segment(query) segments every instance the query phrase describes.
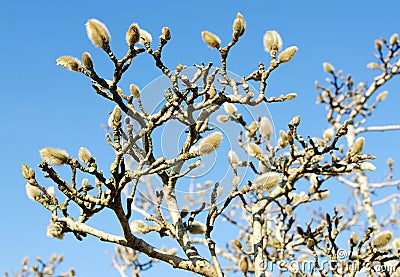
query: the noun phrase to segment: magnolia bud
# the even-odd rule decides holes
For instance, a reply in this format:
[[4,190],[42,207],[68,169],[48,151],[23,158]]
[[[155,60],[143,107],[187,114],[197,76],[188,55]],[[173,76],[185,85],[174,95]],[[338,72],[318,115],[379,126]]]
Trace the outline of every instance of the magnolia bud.
[[239,162],[239,158],[236,152],[232,150],[231,149],[228,153],[228,160],[231,166],[236,166]]
[[295,46],[292,46],[287,48],[283,51],[282,51],[278,57],[278,62],[281,63],[285,63],[291,60],[297,51],[299,49]]
[[198,221],[193,221],[190,225],[188,229],[188,231],[192,234],[204,234],[207,230],[207,229],[206,225]]
[[145,30],[141,29],[139,31],[140,36],[139,43],[145,46],[150,46],[150,45],[152,41],[152,37],[150,33]]
[[379,233],[374,237],[373,242],[374,247],[380,248],[385,246],[389,243],[392,238],[393,235],[392,234],[390,231],[383,231]]
[[131,24],[127,32],[126,33],[126,41],[129,47],[132,48],[133,48],[136,43],[140,40],[140,31],[139,26],[135,23],[136,24]]
[[130,227],[132,232],[138,234],[145,234],[147,231],[147,225],[144,221],[140,220],[134,220],[130,223]]
[[349,243],[351,247],[353,247],[357,246],[357,243],[358,245],[359,239],[357,233],[353,232],[352,232],[350,236]]
[[89,70],[93,70],[93,62],[91,56],[88,52],[84,52],[82,55],[82,63],[85,68]]
[[130,87],[130,91],[131,95],[135,98],[138,98],[140,95],[140,90],[135,84],[131,84]]
[[227,102],[223,104],[224,108],[225,111],[229,114],[235,115],[237,113],[237,109],[235,105],[231,103]]
[[273,127],[270,121],[267,117],[262,117],[259,124],[259,130],[262,137],[269,139],[273,132]]
[[251,188],[254,190],[262,192],[266,192],[270,191],[278,185],[282,180],[282,178],[279,173],[273,172],[268,172],[261,175],[258,175],[253,182]]
[[40,155],[45,162],[50,164],[57,165],[61,165],[65,164],[69,162],[70,158],[67,152],[63,150],[59,149],[51,148],[44,148],[40,150]]
[[379,40],[375,40],[375,48],[379,51],[381,51],[383,45],[381,41]]
[[220,44],[221,42],[219,37],[212,33],[208,31],[203,31],[201,34],[204,42],[205,42],[212,48],[220,48]]
[[88,164],[90,161],[92,157],[91,154],[88,149],[84,147],[80,147],[79,151],[78,152],[78,156],[81,161],[86,164]]
[[216,150],[221,144],[222,140],[222,133],[220,132],[214,132],[206,137],[200,141],[198,148],[199,154],[202,155],[206,155],[210,154]]
[[398,35],[399,34],[395,33],[390,37],[390,44],[397,44],[398,42]]
[[271,31],[267,31],[264,36],[263,39],[263,40],[265,51],[270,53],[273,54],[281,50],[282,46],[282,40],[278,32],[273,30]]
[[244,34],[246,27],[246,22],[245,22],[243,17],[241,13],[237,13],[236,17],[233,23],[233,25],[234,37],[237,39]]
[[361,152],[364,146],[364,141],[365,141],[364,137],[359,137],[355,142],[352,148],[352,154],[357,154]]
[[257,144],[250,142],[248,144],[247,142],[246,149],[247,153],[252,157],[258,157],[262,155],[262,150]]
[[106,26],[103,23],[96,19],[91,19],[87,21],[86,26],[87,34],[89,38],[96,47],[101,48],[106,51],[108,51],[110,39],[110,35],[108,30]]
[[334,72],[334,68],[330,63],[326,62],[324,62],[323,65],[324,70],[328,73],[332,73],[331,74]]
[[23,177],[28,181],[28,180],[36,178],[35,177],[35,172],[32,168],[28,167],[25,163],[22,163],[21,169]]
[[170,29],[167,27],[163,27],[162,29],[162,33],[160,37],[160,39],[165,40],[167,41],[171,39]]
[[334,130],[333,128],[329,128],[325,130],[323,134],[323,137],[326,142],[328,142],[333,138],[334,134]]
[[380,93],[379,93],[376,98],[377,99],[375,100],[380,102],[385,100],[388,94],[388,91],[384,91]]
[[295,93],[290,93],[285,96],[286,100],[292,100],[296,98],[297,96],[297,94]]
[[119,129],[117,128],[121,127],[122,121],[121,123],[122,116],[120,108],[117,106],[115,106],[113,111],[110,115],[108,120],[108,124],[110,128],[115,129]]
[[56,60],[57,64],[69,70],[78,72],[82,71],[82,67],[79,60],[77,58],[70,56],[61,56]]
[[29,184],[31,183],[26,183],[26,185],[25,187],[27,196],[32,200],[37,200],[40,196],[41,192],[39,188],[36,186]]

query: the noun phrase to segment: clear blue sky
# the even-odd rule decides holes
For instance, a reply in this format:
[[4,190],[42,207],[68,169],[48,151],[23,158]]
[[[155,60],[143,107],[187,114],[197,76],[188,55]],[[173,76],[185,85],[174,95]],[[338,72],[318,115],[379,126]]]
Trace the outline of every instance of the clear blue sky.
[[[111,64],[104,53],[94,48],[86,36],[84,24],[89,18],[96,18],[107,24],[112,36],[111,45],[117,55],[125,53],[125,32],[131,23],[136,22],[151,33],[154,39],[158,37],[163,26],[170,26],[173,39],[165,48],[165,63],[173,68],[178,63],[189,64],[213,61],[218,66],[218,56],[201,41],[200,31],[209,30],[219,35],[223,42],[228,42],[231,35],[231,25],[237,12],[241,12],[247,22],[247,29],[243,38],[229,55],[230,70],[240,75],[244,75],[254,69],[259,62],[268,60],[262,44],[262,37],[267,30],[276,29],[281,35],[285,46],[296,45],[299,49],[293,61],[272,74],[267,92],[274,95],[296,91],[298,98],[290,103],[271,105],[269,108],[277,128],[284,128],[293,116],[300,114],[302,118],[301,133],[305,135],[318,136],[326,126],[323,108],[315,105],[316,94],[314,80],[324,81],[325,76],[321,64],[327,61],[353,75],[357,81],[369,81],[373,73],[364,65],[373,60],[374,40],[383,36],[388,37],[395,32],[400,32],[398,18],[400,2],[396,0],[386,1],[256,1],[157,1],[18,1],[5,1],[1,4],[2,14],[0,18],[1,44],[1,59],[0,72],[2,96],[0,114],[2,128],[0,148],[1,172],[0,218],[2,222],[0,232],[0,271],[17,269],[23,256],[48,258],[53,252],[65,253],[65,266],[74,266],[79,276],[119,276],[109,265],[111,261],[105,252],[113,249],[90,237],[79,243],[70,234],[62,241],[48,239],[45,234],[50,216],[40,205],[29,200],[25,194],[25,182],[20,174],[20,164],[24,161],[34,168],[40,161],[38,150],[46,146],[65,148],[70,154],[76,155],[79,147],[84,145],[99,156],[110,158],[112,154],[104,139],[104,131],[101,127],[107,120],[107,112],[112,109],[112,104],[95,95],[91,89],[89,80],[81,75],[69,72],[56,66],[56,58],[63,55],[81,56],[82,52],[90,51],[96,66],[102,74],[110,76]],[[386,157],[399,158],[398,133],[373,135],[371,144],[367,141],[367,150],[377,154],[378,171],[371,179],[378,180],[383,178]],[[375,124],[399,124],[399,80],[394,80],[385,88],[389,90],[389,99],[376,112]],[[151,58],[144,56],[135,61],[127,79],[122,80],[122,87],[134,82],[142,87],[161,74],[153,68]],[[161,266],[143,274],[147,276],[162,272],[164,276],[188,276],[186,272],[174,272],[167,266]]]

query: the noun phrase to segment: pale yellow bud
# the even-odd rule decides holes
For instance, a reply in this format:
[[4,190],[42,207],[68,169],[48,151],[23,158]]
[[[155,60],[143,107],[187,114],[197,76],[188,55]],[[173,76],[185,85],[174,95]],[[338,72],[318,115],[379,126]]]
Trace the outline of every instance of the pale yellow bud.
[[207,230],[207,229],[206,225],[198,221],[193,221],[190,225],[188,229],[188,231],[192,234],[204,234]]
[[52,238],[63,239],[64,235],[64,234],[61,227],[57,224],[53,223],[50,223],[47,228],[47,233],[46,233],[48,237]]
[[273,54],[281,50],[282,46],[282,40],[278,32],[273,30],[266,32],[263,38],[263,40],[265,51],[270,53]]
[[57,64],[67,69],[73,71],[80,72],[82,71],[82,67],[79,60],[77,58],[70,56],[61,56],[56,60]]
[[379,93],[376,98],[377,99],[375,100],[380,102],[385,100],[388,94],[388,91],[384,91],[380,93]]
[[284,208],[286,213],[290,216],[292,216],[292,212],[293,212],[292,208],[288,203]]
[[22,163],[21,169],[23,177],[24,177],[27,181],[35,178],[35,172],[32,168],[28,167],[25,163]]
[[361,163],[360,164],[360,169],[363,170],[374,171],[376,170],[376,166],[373,164],[369,162],[363,162]]
[[237,13],[236,17],[233,23],[233,27],[234,37],[237,38],[238,38],[244,34],[246,27],[246,22],[245,22],[243,17],[241,13]]
[[207,43],[211,48],[220,48],[220,44],[221,42],[219,37],[212,33],[208,31],[204,31],[201,33],[203,41]]
[[139,32],[140,36],[139,43],[145,46],[150,46],[150,45],[152,41],[152,37],[150,33],[145,30],[141,29],[140,30]]
[[121,128],[122,121],[121,123],[122,116],[120,108],[117,106],[115,106],[113,111],[110,115],[108,121],[108,126],[113,129],[118,129],[120,126]]
[[278,62],[281,63],[285,63],[290,61],[293,57],[297,51],[299,49],[295,46],[292,46],[287,48],[283,51],[282,51],[278,57]]
[[278,141],[279,146],[283,148],[287,146],[288,144],[288,140],[286,132],[282,130],[280,130],[280,134],[279,132],[280,137]]
[[231,166],[235,166],[238,165],[239,161],[239,158],[236,152],[232,150],[231,149],[228,153],[228,160]]
[[144,221],[140,220],[134,220],[130,223],[130,227],[132,232],[138,234],[145,234],[147,231],[147,225]]
[[322,191],[315,194],[315,199],[321,201],[325,199],[330,195],[330,191],[326,190],[327,191]]
[[381,51],[383,45],[381,41],[379,40],[375,40],[375,48],[379,51]]
[[277,186],[282,180],[282,178],[279,173],[273,172],[268,172],[261,175],[258,175],[253,182],[251,188],[254,190],[262,192],[267,192],[271,190]]
[[313,239],[312,238],[308,238],[307,241],[307,243],[306,244],[309,249],[313,250],[315,245],[315,243]]
[[332,73],[334,72],[334,68],[330,63],[326,62],[324,62],[323,65],[324,70],[328,73]]
[[32,200],[36,200],[39,199],[41,193],[40,189],[36,186],[32,185],[28,183],[27,182],[25,187],[27,196]]
[[91,19],[87,21],[86,26],[87,34],[89,38],[96,47],[101,48],[106,51],[110,50],[109,49],[110,36],[109,32],[107,28],[103,23],[96,19]]
[[167,27],[163,27],[162,29],[162,33],[160,37],[160,39],[165,40],[167,41],[171,39],[170,29]]
[[350,246],[353,247],[357,246],[359,241],[359,239],[357,234],[358,233],[352,232],[350,236],[349,243]]
[[367,64],[367,68],[372,69],[378,69],[379,67],[379,65],[377,63],[371,62]]
[[221,132],[214,132],[206,137],[200,141],[198,149],[200,155],[206,155],[210,154],[216,150],[221,144],[222,140],[223,137]]
[[138,24],[134,23],[135,24],[131,24],[127,32],[126,33],[126,41],[129,47],[132,48],[133,48],[136,43],[139,42],[140,38],[140,30]]
[[248,144],[247,142],[246,149],[247,153],[252,157],[258,157],[262,155],[262,150],[257,144],[250,142]]
[[237,187],[239,185],[240,181],[240,177],[236,175],[236,176],[233,177],[232,183],[234,187]]
[[395,33],[390,37],[390,44],[397,44],[398,42],[398,35],[399,34]]
[[225,111],[229,114],[235,115],[237,113],[237,109],[235,105],[231,103],[227,102],[223,104],[224,108]]
[[249,267],[248,260],[247,256],[242,257],[239,261],[239,265],[240,269],[245,277],[246,275],[247,277],[248,267]]
[[383,231],[379,233],[374,237],[373,242],[374,247],[380,248],[385,246],[389,243],[392,238],[393,235],[392,234],[390,231]]
[[292,100],[296,98],[297,96],[297,94],[295,93],[290,93],[285,96],[286,100]]
[[54,148],[44,148],[40,150],[40,155],[45,162],[50,164],[57,165],[61,165],[66,164],[69,162],[70,158],[67,152],[63,150]]
[[218,115],[216,118],[217,121],[221,123],[225,123],[225,122],[229,121],[230,117],[226,115]]
[[93,62],[91,56],[88,52],[84,52],[82,55],[82,63],[85,68],[89,70],[93,70]]
[[88,149],[84,147],[80,147],[80,148],[78,152],[78,156],[81,161],[86,164],[88,164],[90,161],[92,156],[91,155],[91,154]]
[[259,128],[260,134],[265,138],[269,139],[273,132],[273,127],[270,121],[267,117],[262,117],[260,121]]
[[334,134],[334,130],[333,128],[329,128],[325,130],[323,134],[323,137],[326,142],[328,142],[333,138]]
[[352,154],[356,154],[360,153],[363,149],[364,145],[364,141],[365,141],[364,137],[359,137],[355,142],[352,148]]
[[54,198],[55,196],[55,190],[54,186],[51,186],[46,189],[46,190],[49,195]]
[[135,98],[138,98],[140,95],[140,89],[135,84],[131,84],[130,87],[130,91],[131,95]]

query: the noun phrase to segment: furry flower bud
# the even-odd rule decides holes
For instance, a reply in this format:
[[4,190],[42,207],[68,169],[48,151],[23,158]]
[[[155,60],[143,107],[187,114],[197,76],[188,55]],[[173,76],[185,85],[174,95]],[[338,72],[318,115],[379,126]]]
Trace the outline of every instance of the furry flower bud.
[[384,91],[380,93],[379,93],[376,98],[376,102],[377,101],[381,102],[385,100],[388,94],[388,91]]
[[110,128],[115,129],[119,129],[117,128],[121,127],[122,121],[121,123],[122,116],[120,108],[117,106],[115,106],[113,111],[110,115],[108,120],[108,124]]
[[399,34],[395,33],[390,37],[390,44],[397,44],[398,42],[398,35]]
[[352,148],[352,154],[356,154],[360,153],[363,149],[365,140],[364,137],[359,137],[355,142]]
[[236,17],[233,23],[233,32],[234,32],[233,36],[237,39],[243,35],[245,31],[246,27],[246,22],[245,22],[242,14],[241,13],[237,13]]
[[212,48],[220,48],[220,44],[221,42],[219,37],[212,33],[208,31],[203,31],[201,34],[204,42],[205,42]]
[[88,149],[84,147],[80,147],[79,151],[78,152],[78,156],[81,161],[86,164],[88,164],[90,161],[92,157],[91,154]]
[[24,163],[22,163],[21,169],[23,177],[27,180],[27,181],[35,178],[35,171]]
[[334,72],[334,68],[330,63],[326,62],[324,62],[323,65],[324,70],[328,73],[332,73]]
[[349,245],[352,247],[354,247],[358,245],[359,239],[357,233],[353,232],[352,232],[349,239]]
[[40,150],[40,155],[45,162],[54,165],[61,165],[66,164],[69,162],[70,158],[67,152],[64,150],[53,148],[51,148],[47,147]]
[[130,227],[133,233],[140,234],[145,234],[147,231],[147,225],[144,221],[140,220],[133,220],[130,225]]
[[57,224],[53,223],[50,223],[47,228],[47,233],[46,233],[49,238],[52,238],[63,239],[64,235],[62,228]]
[[162,29],[162,33],[160,37],[160,39],[165,40],[167,41],[171,39],[170,29],[167,27],[163,27]]
[[140,95],[140,89],[135,84],[131,84],[130,87],[130,91],[131,95],[135,98],[138,98]]
[[236,152],[232,150],[231,149],[228,153],[228,160],[231,166],[236,166],[239,162],[239,158]]
[[389,243],[393,236],[393,234],[389,231],[383,231],[379,233],[374,237],[373,242],[374,247],[380,248],[385,246]]
[[36,186],[29,184],[31,183],[26,183],[25,190],[26,188],[26,193],[29,199],[33,200],[37,200],[40,196],[41,192],[39,188]]
[[234,115],[237,113],[237,109],[235,105],[231,103],[227,102],[223,104],[224,108],[224,109],[226,112],[226,113]]
[[91,19],[87,21],[86,26],[87,35],[91,41],[96,47],[101,48],[106,51],[108,51],[109,50],[110,34],[107,28],[103,23],[96,19]]
[[145,46],[149,47],[152,41],[152,37],[150,33],[147,31],[142,29],[141,28],[139,32],[140,36],[139,43]]
[[79,72],[82,70],[82,67],[79,60],[77,58],[70,56],[61,56],[56,60],[57,64],[69,70]]
[[328,142],[333,138],[334,134],[334,130],[333,128],[329,128],[325,130],[323,134],[323,137],[326,142]]
[[262,117],[260,121],[259,128],[260,134],[265,138],[269,139],[273,132],[273,127],[270,121],[267,117]]
[[278,62],[281,63],[285,63],[290,61],[293,57],[297,51],[299,49],[295,46],[292,46],[287,48],[283,51],[282,51],[278,57]]
[[138,24],[134,23],[135,24],[131,24],[127,32],[126,33],[126,41],[129,47],[132,48],[133,48],[136,43],[140,40],[140,30]]
[[279,173],[273,172],[268,172],[261,175],[258,175],[253,182],[252,186],[251,186],[253,190],[254,190],[262,192],[267,192],[271,190],[277,186],[282,180],[282,179]]
[[93,70],[93,62],[91,56],[88,52],[84,52],[82,55],[82,63],[85,68],[89,70]]
[[246,148],[247,153],[252,157],[258,157],[262,155],[262,149],[256,144],[252,142],[248,142],[250,143],[247,143]]
[[222,140],[223,137],[221,132],[214,132],[206,137],[199,143],[198,150],[200,155],[206,155],[210,154],[216,150],[221,144]]
[[266,52],[273,54],[281,50],[282,46],[282,40],[278,32],[274,30],[272,30],[266,32],[263,38],[264,47]]

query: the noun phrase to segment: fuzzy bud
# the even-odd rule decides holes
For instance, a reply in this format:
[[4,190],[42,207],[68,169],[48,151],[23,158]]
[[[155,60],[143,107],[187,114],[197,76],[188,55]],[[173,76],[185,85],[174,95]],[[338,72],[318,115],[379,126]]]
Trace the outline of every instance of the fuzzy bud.
[[390,37],[389,43],[390,41],[390,44],[398,44],[398,35],[399,34],[395,33]]
[[383,44],[382,43],[380,40],[375,40],[375,48],[380,52],[382,49]]
[[373,246],[379,248],[386,246],[389,243],[393,236],[391,232],[389,231],[382,231],[375,236],[373,240]]
[[262,150],[257,144],[250,142],[248,144],[247,142],[246,149],[247,153],[252,157],[256,157],[256,158],[261,156],[263,152],[262,151]]
[[334,130],[333,128],[329,128],[325,130],[323,134],[323,137],[326,142],[328,142],[333,138],[334,134]]
[[46,189],[46,190],[49,195],[53,198],[55,197],[55,190],[54,186],[51,186]]
[[245,22],[242,14],[241,13],[237,13],[236,17],[233,23],[233,32],[234,32],[233,36],[237,39],[243,35],[245,31],[246,27],[246,22]]
[[93,70],[93,62],[91,56],[88,52],[84,52],[82,55],[82,63],[85,68],[89,70]]
[[248,267],[249,267],[248,260],[247,256],[242,257],[239,261],[239,265],[240,269],[245,277],[246,275],[247,277]]
[[133,220],[130,225],[130,227],[133,233],[140,234],[145,234],[147,231],[147,225],[144,221],[140,220]]
[[41,192],[40,189],[36,186],[32,185],[28,183],[27,183],[25,187],[27,196],[32,200],[37,200],[40,196]]
[[308,238],[307,240],[307,244],[306,242],[307,247],[311,250],[313,250],[315,245],[314,239],[310,238]]
[[221,123],[225,123],[225,122],[229,121],[230,117],[226,115],[218,115],[216,118],[217,121]]
[[280,51],[282,47],[282,40],[278,32],[273,30],[266,32],[263,38],[263,40],[265,51],[274,55],[276,54],[276,52]]
[[133,48],[136,43],[139,42],[140,38],[140,30],[138,24],[134,23],[135,24],[131,24],[127,32],[126,33],[126,41],[129,47],[132,48]]
[[145,30],[141,29],[139,31],[140,36],[139,43],[145,46],[149,47],[152,41],[152,37],[150,33]]
[[360,153],[363,149],[364,145],[364,141],[365,141],[364,137],[359,137],[355,142],[352,148],[352,154],[355,154],[353,155]]
[[376,98],[376,101],[380,102],[385,100],[388,94],[388,91],[384,91],[380,93],[379,93]]
[[70,56],[61,56],[56,60],[57,64],[67,69],[73,71],[80,72],[82,71],[82,67],[79,60],[77,58]]
[[236,152],[232,150],[231,149],[228,153],[228,160],[231,166],[237,166],[239,162],[239,158]]
[[286,100],[292,100],[296,98],[297,96],[297,94],[295,93],[290,93],[285,96]]
[[21,169],[23,177],[27,180],[27,181],[35,178],[35,171],[24,163],[22,163]]
[[139,98],[140,94],[140,89],[135,84],[131,84],[130,87],[130,91],[131,95],[135,98]]
[[51,148],[47,147],[40,150],[40,155],[45,162],[54,165],[61,165],[66,164],[69,162],[70,158],[67,152],[64,150],[53,148]]
[[349,239],[349,245],[352,247],[354,247],[358,245],[359,239],[357,233],[353,232],[352,232]]
[[326,62],[324,62],[323,65],[324,70],[328,73],[332,73],[330,74],[334,73],[334,68],[330,63]]
[[376,166],[373,164],[369,162],[363,162],[361,163],[360,164],[360,169],[363,170],[374,171],[376,170]]
[[282,130],[280,130],[280,134],[279,132],[280,137],[278,141],[278,145],[282,148],[286,147],[288,144],[288,140],[286,132]]
[[90,161],[92,157],[91,154],[88,149],[84,147],[80,147],[79,151],[78,152],[78,156],[81,161],[86,164],[88,164]]
[[96,19],[91,19],[87,21],[86,26],[87,34],[92,43],[97,47],[107,51],[109,50],[110,34],[107,28],[103,23]]
[[262,192],[266,192],[270,191],[278,185],[282,180],[282,178],[279,173],[273,172],[268,172],[261,175],[257,176],[253,182],[252,187],[252,189],[258,191]]
[[259,124],[259,130],[262,137],[269,139],[273,132],[273,127],[270,121],[267,117],[262,117]]
[[160,39],[165,40],[167,41],[171,39],[170,29],[167,27],[163,27],[162,29],[162,33],[160,37]]
[[190,225],[188,229],[188,231],[192,234],[204,234],[207,230],[207,229],[206,225],[198,221],[193,221]]
[[237,187],[239,185],[240,181],[240,177],[236,175],[236,176],[233,177],[232,183],[234,187]]
[[224,108],[224,109],[226,112],[226,113],[234,115],[237,113],[237,109],[235,105],[231,103],[227,102],[223,104]]
[[216,48],[216,49],[220,48],[220,45],[221,41],[219,37],[212,33],[208,31],[204,31],[201,33],[203,41],[207,43],[211,48]]
[[63,239],[64,235],[64,234],[61,227],[57,224],[53,223],[50,223],[47,228],[47,233],[46,233],[49,238],[52,238]]
[[330,195],[330,191],[326,190],[325,191],[321,191],[315,194],[315,199],[319,201],[321,201],[325,199]]
[[122,121],[121,123],[122,116],[120,108],[117,106],[115,106],[113,111],[110,115],[108,120],[108,124],[110,128],[115,129],[117,129],[121,127]]
[[206,155],[210,154],[216,150],[221,144],[222,140],[222,133],[220,132],[215,132],[202,139],[203,140],[199,143],[198,150],[200,155]]
[[287,48],[283,51],[282,51],[278,57],[278,62],[281,63],[285,63],[290,61],[293,57],[297,51],[299,49],[295,46],[292,46]]

